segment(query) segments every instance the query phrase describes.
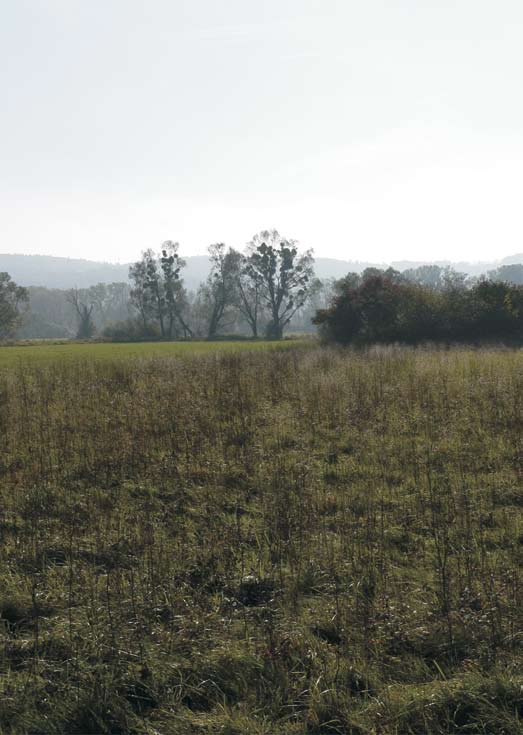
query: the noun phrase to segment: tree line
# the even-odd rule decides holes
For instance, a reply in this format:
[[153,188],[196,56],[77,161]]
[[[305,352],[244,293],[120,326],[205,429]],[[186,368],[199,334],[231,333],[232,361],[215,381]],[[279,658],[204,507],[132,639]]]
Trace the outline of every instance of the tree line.
[[[210,273],[192,298],[185,287],[183,277],[185,262],[181,256],[179,244],[170,240],[164,242],[158,253],[150,249],[143,252],[142,258],[130,266],[130,303],[137,316],[106,330],[107,336],[117,339],[129,337],[158,337],[162,339],[189,339],[199,335],[213,340],[225,332],[236,331],[239,323],[254,339],[262,335],[272,339],[280,339],[293,318],[307,303],[318,286],[314,277],[312,251],[299,252],[296,241],[282,237],[276,230],[267,230],[256,235],[242,253],[220,242],[209,246]],[[89,314],[85,311],[81,317],[85,332],[89,323]]]
[[[143,252],[141,258],[129,267],[129,284],[98,284],[89,288],[64,290],[37,288],[21,289],[15,316],[6,324],[3,336],[14,335],[30,337],[73,336],[79,339],[89,339],[96,335],[118,341],[150,339],[184,339],[199,338],[216,339],[223,335],[239,335],[280,339],[290,326],[300,331],[310,331],[312,317],[318,307],[327,304],[330,282],[321,283],[314,275],[312,251],[299,252],[297,241],[283,237],[275,230],[265,230],[254,236],[243,253],[220,242],[210,245],[208,251],[210,266],[209,275],[196,291],[188,291],[182,278],[185,262],[181,255],[179,244],[171,240],[165,241],[158,252],[150,249]],[[28,312],[29,298],[32,306]]]
[[[523,339],[523,286],[491,278],[481,278],[468,281],[465,276],[449,269],[430,269],[421,272],[368,269],[361,275],[351,273],[336,283],[331,303],[326,309],[319,309],[313,320],[325,340],[343,344],[400,343],[439,342],[479,342],[497,340],[520,343]],[[430,276],[429,285],[422,280]]]
[[0,274],[0,337],[75,337],[86,340],[96,336],[117,341],[153,339],[216,339],[222,336],[247,336],[280,339],[286,329],[306,332],[318,328],[325,339],[345,343],[363,343],[385,341],[417,342],[422,340],[519,339],[521,334],[523,265],[504,266],[479,278],[471,278],[448,267],[426,265],[400,272],[392,269],[367,268],[362,274],[350,273],[339,281],[315,278],[312,251],[299,252],[297,241],[283,237],[275,230],[266,230],[255,235],[242,252],[219,242],[208,247],[210,273],[195,292],[186,288],[183,276],[185,264],[178,242],[165,241],[158,252],[148,248],[129,270],[129,283],[97,284],[89,288],[64,290],[17,286],[6,274]]

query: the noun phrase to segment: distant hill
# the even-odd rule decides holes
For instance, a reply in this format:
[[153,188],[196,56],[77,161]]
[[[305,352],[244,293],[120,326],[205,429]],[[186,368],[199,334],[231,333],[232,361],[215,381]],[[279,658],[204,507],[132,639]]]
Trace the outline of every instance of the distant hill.
[[0,272],[8,272],[17,283],[24,286],[44,286],[50,288],[71,288],[76,286],[80,288],[87,287],[99,282],[105,283],[126,281],[128,276],[128,265],[123,265],[68,258],[38,255],[1,254],[0,259]]
[[[0,272],[7,271],[17,283],[24,286],[41,286],[61,289],[77,287],[84,288],[99,283],[124,282],[128,280],[129,264],[119,264],[50,256],[36,255],[0,254]],[[188,267],[183,271],[187,286],[191,289],[196,288],[201,281],[206,278],[209,268],[209,262],[207,256],[194,256],[186,259]]]
[[471,276],[478,276],[492,270],[494,270],[504,265],[523,264],[523,252],[509,256],[497,261],[483,262],[452,261],[448,260],[428,261],[393,261],[390,265],[397,270],[401,271],[429,264],[437,265],[443,267],[449,266],[459,272],[463,272]]
[[[0,254],[0,272],[7,271],[18,284],[26,286],[44,286],[48,288],[58,288],[87,287],[97,283],[106,283],[127,281],[129,264],[116,264],[77,259],[38,255]],[[394,261],[390,263],[375,263],[325,258],[315,258],[315,271],[319,278],[339,278],[351,271],[360,272],[369,266],[386,267],[390,265],[399,271],[432,263],[443,266],[450,265],[459,271],[472,275],[479,275],[506,265],[523,263],[523,252],[497,261],[486,262],[414,261]],[[187,266],[184,270],[184,277],[187,287],[192,290],[197,288],[200,282],[206,278],[209,268],[208,256],[190,256],[185,258]]]

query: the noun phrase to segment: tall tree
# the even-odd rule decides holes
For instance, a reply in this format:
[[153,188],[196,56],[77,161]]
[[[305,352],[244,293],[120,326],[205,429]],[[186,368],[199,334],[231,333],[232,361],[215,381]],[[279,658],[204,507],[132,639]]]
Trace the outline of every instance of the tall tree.
[[250,328],[254,338],[258,338],[259,323],[263,309],[264,301],[262,297],[263,292],[264,282],[260,275],[255,269],[251,267],[248,256],[242,256],[241,265],[237,277],[237,301],[238,309]]
[[29,295],[27,289],[18,285],[13,281],[8,273],[2,272],[0,275],[0,338],[4,338],[12,336],[21,324],[24,312],[27,308],[29,303]]
[[299,254],[296,241],[284,238],[275,230],[265,230],[256,235],[248,245],[247,272],[253,284],[257,282],[261,283],[261,297],[271,315],[266,334],[271,338],[280,339],[286,326],[296,311],[304,305],[308,297],[310,286],[314,274],[312,250]]
[[185,320],[183,313],[186,305],[186,296],[185,291],[180,273],[186,262],[178,254],[179,244],[172,241],[164,241],[160,254],[155,254],[153,250],[149,249],[143,252],[141,260],[130,266],[129,275],[133,283],[133,287],[131,291],[131,301],[140,313],[145,332],[149,329],[151,320],[159,325],[161,337],[169,339],[177,335],[191,336],[192,332]]
[[223,327],[232,307],[237,303],[237,289],[242,257],[239,252],[231,248],[227,250],[225,243],[217,243],[209,246],[208,251],[211,264],[211,269],[206,282],[200,289],[200,300],[204,304],[208,319],[207,334],[208,339],[213,339]]
[[143,332],[146,333],[150,331],[150,322],[152,311],[151,295],[147,286],[148,280],[145,256],[142,254],[142,259],[136,262],[129,267],[129,278],[133,284],[130,293],[130,301],[133,307],[138,311],[142,324]]
[[161,336],[165,338],[165,323],[166,305],[165,294],[162,281],[161,271],[159,267],[159,259],[151,248],[144,252],[142,257],[145,264],[145,275],[146,273],[145,287],[148,293],[150,308],[160,327]]
[[165,307],[167,319],[167,335],[170,339],[180,328],[184,337],[192,336],[192,332],[185,320],[183,313],[186,306],[186,296],[180,272],[186,263],[178,254],[179,244],[170,240],[163,243],[160,260],[160,265],[163,275],[163,285],[165,296]]

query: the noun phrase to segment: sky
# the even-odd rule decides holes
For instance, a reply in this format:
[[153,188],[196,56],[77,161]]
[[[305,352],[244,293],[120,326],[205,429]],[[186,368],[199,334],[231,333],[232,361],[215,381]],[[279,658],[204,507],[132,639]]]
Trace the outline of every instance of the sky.
[[3,103],[0,118],[0,252],[56,255],[119,262],[134,260],[142,250],[168,239],[180,241],[183,255],[203,254],[210,243],[221,241],[240,248],[259,230],[273,227],[324,257],[381,262],[396,260],[494,260],[523,250],[523,3],[519,0],[402,0],[3,0],[0,30],[0,79]]

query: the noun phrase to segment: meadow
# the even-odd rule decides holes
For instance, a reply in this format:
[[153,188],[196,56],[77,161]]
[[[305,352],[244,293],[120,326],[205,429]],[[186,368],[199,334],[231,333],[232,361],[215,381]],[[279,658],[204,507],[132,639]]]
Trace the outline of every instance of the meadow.
[[67,361],[113,361],[144,358],[166,358],[235,351],[278,349],[289,347],[296,340],[286,339],[280,342],[257,340],[190,341],[117,343],[113,342],[82,342],[71,340],[34,340],[20,341],[0,347],[0,368],[15,368],[22,363],[33,362],[41,365]]
[[472,733],[515,735],[523,731],[523,550],[522,436],[523,352],[515,350],[372,348],[362,351],[292,346],[286,350],[244,349],[169,356],[129,355],[127,360],[6,360],[0,355],[0,733],[12,734],[255,735],[434,735]]

